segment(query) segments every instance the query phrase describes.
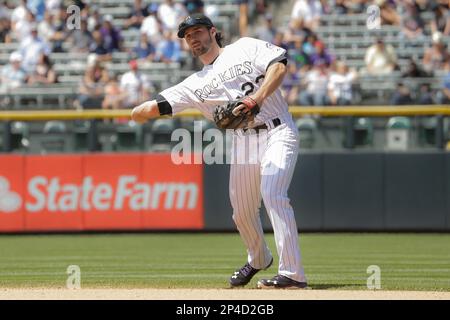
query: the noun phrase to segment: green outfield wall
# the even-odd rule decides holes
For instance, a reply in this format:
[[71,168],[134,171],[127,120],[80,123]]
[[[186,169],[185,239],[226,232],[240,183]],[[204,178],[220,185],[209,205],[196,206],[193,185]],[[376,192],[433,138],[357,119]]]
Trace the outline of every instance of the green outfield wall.
[[[381,152],[343,151],[341,152],[301,152],[295,170],[289,193],[299,229],[305,231],[450,231],[450,153],[438,151],[416,152]],[[205,230],[235,230],[232,218],[232,211],[228,197],[228,175],[229,167],[224,165],[204,166],[204,190]],[[265,230],[271,230],[270,222],[263,207],[261,213]]]

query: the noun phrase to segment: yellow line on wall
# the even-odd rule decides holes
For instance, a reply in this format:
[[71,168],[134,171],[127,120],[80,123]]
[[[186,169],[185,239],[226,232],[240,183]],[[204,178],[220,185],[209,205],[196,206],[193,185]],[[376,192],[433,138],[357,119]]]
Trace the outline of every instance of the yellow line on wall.
[[[335,116],[365,116],[374,117],[397,116],[445,115],[450,116],[450,105],[434,105],[432,106],[403,106],[399,107],[389,106],[366,106],[334,107],[329,106],[321,107],[306,107],[293,106],[288,109],[294,117],[298,117],[306,115]],[[100,119],[115,118],[129,118],[131,114],[131,109],[119,110],[105,110],[98,109],[94,110],[42,110],[30,111],[26,110],[20,111],[0,111],[0,121],[31,121],[54,120]],[[197,117],[203,115],[195,109],[189,109],[177,115],[177,117]]]

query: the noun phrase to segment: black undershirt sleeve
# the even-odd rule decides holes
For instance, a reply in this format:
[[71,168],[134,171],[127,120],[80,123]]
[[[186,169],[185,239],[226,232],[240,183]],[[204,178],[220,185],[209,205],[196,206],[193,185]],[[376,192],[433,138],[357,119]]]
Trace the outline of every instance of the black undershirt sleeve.
[[160,94],[159,93],[156,97],[156,100],[158,107],[160,115],[172,115],[172,108],[169,102]]
[[266,69],[266,72],[268,68],[272,65],[276,63],[281,63],[285,65],[287,65],[287,59],[286,55],[282,55],[282,56],[276,58],[271,61],[268,65]]

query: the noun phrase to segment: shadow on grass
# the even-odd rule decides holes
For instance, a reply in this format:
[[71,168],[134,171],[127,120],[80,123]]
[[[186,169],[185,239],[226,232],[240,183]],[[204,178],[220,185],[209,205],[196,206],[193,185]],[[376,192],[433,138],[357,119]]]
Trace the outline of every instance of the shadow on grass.
[[[360,285],[362,284],[309,284],[308,282],[308,288],[315,290],[337,289],[352,289],[356,290],[361,289],[367,289],[366,287],[362,286]],[[238,290],[251,289],[257,289],[256,286],[231,287],[230,286],[226,287],[222,287],[222,289]]]
[[359,284],[355,284],[357,283],[353,284],[308,284],[308,288],[309,287],[312,289],[324,290],[325,289],[337,289],[342,288],[340,289],[350,288],[355,289],[358,287],[365,288]]

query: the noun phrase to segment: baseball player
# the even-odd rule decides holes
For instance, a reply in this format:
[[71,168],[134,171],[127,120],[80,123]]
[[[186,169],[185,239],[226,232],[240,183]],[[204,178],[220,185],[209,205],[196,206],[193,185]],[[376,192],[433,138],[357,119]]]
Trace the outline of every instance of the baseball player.
[[231,163],[229,189],[230,198],[233,209],[233,217],[243,241],[247,248],[248,262],[231,276],[229,284],[233,287],[246,286],[257,272],[268,268],[272,265],[273,257],[265,241],[259,211],[262,198],[272,223],[279,259],[278,274],[270,279],[262,279],[257,283],[257,288],[305,288],[307,284],[303,269],[298,241],[298,233],[294,214],[287,193],[296,163],[298,151],[298,131],[279,88],[285,74],[287,61],[285,50],[269,43],[248,37],[242,38],[227,46],[222,47],[221,36],[209,18],[201,14],[190,15],[179,25],[178,38],[184,38],[194,57],[198,57],[204,66],[202,70],[190,76],[180,83],[161,92],[154,100],[146,102],[132,109],[132,119],[139,123],[163,115],[173,115],[187,108],[195,107],[207,118],[213,120],[218,106],[240,99],[232,113],[236,115],[244,115],[255,114],[251,121],[245,122],[243,127],[236,127],[233,134],[232,155],[239,155],[245,152],[246,144],[251,136],[263,136],[267,142],[256,163]]

